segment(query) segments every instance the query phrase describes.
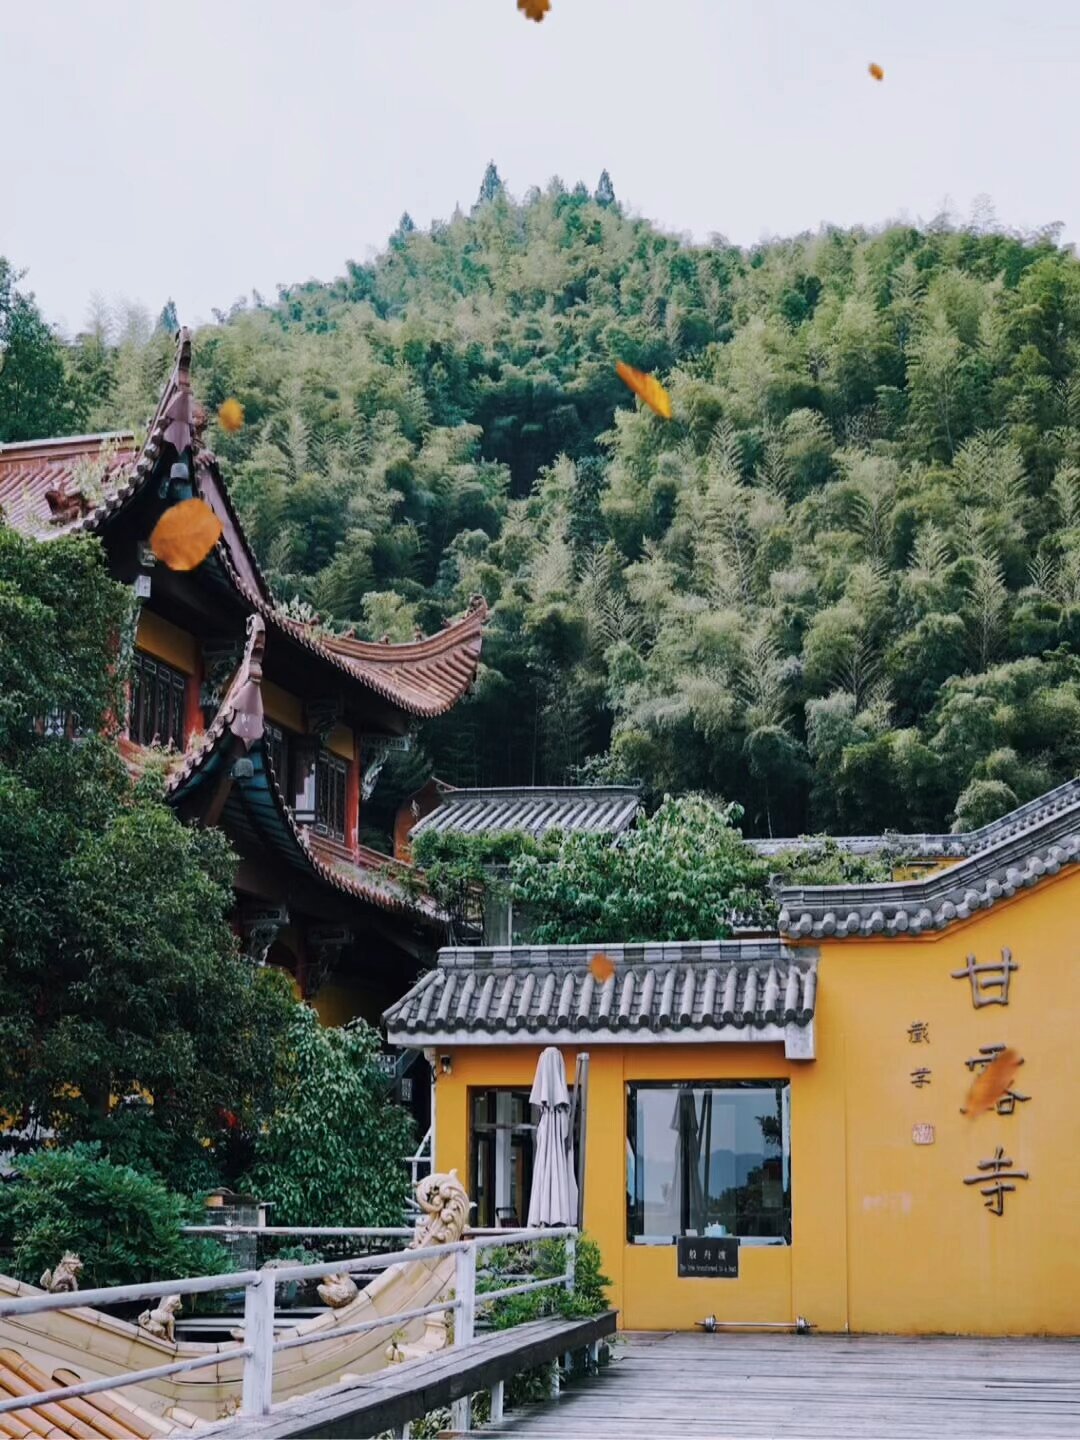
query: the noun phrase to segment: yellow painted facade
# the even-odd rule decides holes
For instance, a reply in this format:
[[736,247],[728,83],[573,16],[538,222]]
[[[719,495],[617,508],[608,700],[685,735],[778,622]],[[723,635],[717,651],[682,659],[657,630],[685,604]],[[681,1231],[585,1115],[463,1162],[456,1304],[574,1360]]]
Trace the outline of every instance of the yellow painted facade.
[[[823,1331],[1003,1334],[1080,1334],[1080,1043],[1074,1034],[1080,1009],[1080,874],[1072,868],[969,920],[927,937],[823,942],[820,949],[814,1061],[785,1060],[782,1045],[696,1043],[604,1044],[583,1036],[591,1061],[585,1180],[585,1230],[599,1242],[624,1328],[689,1328],[708,1313],[732,1322],[792,1321],[801,1315]],[[738,1280],[678,1279],[675,1246],[637,1246],[626,1243],[626,1085],[633,1080],[771,1080],[791,1078],[792,1245],[742,1247]],[[436,1163],[469,1174],[468,1093],[470,1087],[530,1086],[539,1048],[495,1044],[439,1049],[453,1064],[436,1082]],[[968,1118],[960,1113],[980,1048],[1003,1043],[1023,1056],[1013,1113]],[[951,978],[973,954],[979,964],[1000,962],[1004,947],[1013,957],[1007,1004],[974,1005],[970,978]],[[1008,1179],[1000,1217],[987,1208],[981,1190],[997,1148],[1026,1179]],[[915,1126],[933,1126],[934,1143],[914,1144]],[[573,1077],[575,1049],[563,1048],[569,1081]],[[913,1042],[908,1030],[925,1025],[926,1041]],[[917,1088],[911,1076],[928,1068],[929,1083]]]
[[303,703],[301,699],[264,678],[261,685],[265,715],[270,721],[302,735],[306,729]]
[[144,607],[139,612],[136,644],[139,649],[190,675],[198,670],[200,661],[199,646],[194,636]]

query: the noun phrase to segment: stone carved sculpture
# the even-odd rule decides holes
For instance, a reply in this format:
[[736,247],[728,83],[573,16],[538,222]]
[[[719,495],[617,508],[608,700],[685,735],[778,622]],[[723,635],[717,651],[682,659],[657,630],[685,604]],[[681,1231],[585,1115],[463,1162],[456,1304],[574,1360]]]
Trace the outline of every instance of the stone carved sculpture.
[[426,1246],[453,1243],[462,1237],[472,1206],[455,1168],[448,1173],[429,1175],[420,1181],[416,1189],[416,1202],[422,1213],[416,1223],[414,1237],[408,1248],[420,1248]]
[[343,1308],[352,1302],[359,1293],[357,1285],[347,1273],[336,1273],[328,1276],[317,1287],[317,1292],[324,1303],[334,1309]]
[[50,1293],[64,1293],[78,1291],[78,1277],[83,1268],[83,1263],[78,1255],[72,1252],[66,1252],[55,1270],[47,1269],[42,1275],[40,1281],[41,1288]]
[[154,1308],[141,1312],[137,1320],[138,1327],[149,1335],[166,1340],[171,1343],[175,1343],[175,1317],[182,1308],[182,1300],[180,1294],[165,1295]]

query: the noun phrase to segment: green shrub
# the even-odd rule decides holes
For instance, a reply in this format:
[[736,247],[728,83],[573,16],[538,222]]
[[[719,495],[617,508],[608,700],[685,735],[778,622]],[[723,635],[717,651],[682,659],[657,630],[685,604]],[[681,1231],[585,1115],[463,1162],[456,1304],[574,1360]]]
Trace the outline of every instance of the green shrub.
[[225,1272],[228,1268],[222,1248],[215,1241],[182,1236],[180,1227],[202,1219],[201,1207],[189,1198],[168,1190],[160,1180],[103,1158],[98,1145],[81,1143],[66,1149],[43,1150],[15,1162],[16,1178],[0,1187],[0,1247],[11,1256],[11,1266],[17,1278],[37,1284],[44,1269],[55,1267],[66,1251],[75,1251],[82,1260],[81,1289]]
[[[575,1267],[575,1287],[572,1293],[561,1286],[552,1286],[493,1302],[486,1314],[493,1329],[502,1329],[556,1314],[566,1318],[582,1318],[599,1313],[609,1308],[607,1289],[611,1282],[601,1269],[601,1252],[595,1241],[580,1236],[577,1245]],[[478,1283],[478,1302],[483,1291],[503,1288],[530,1278],[521,1272],[521,1250],[494,1250],[489,1252],[487,1259],[490,1274]],[[564,1274],[566,1269],[566,1249],[564,1240],[549,1240],[538,1243],[531,1279],[552,1278]]]
[[239,1184],[275,1206],[275,1224],[342,1226],[402,1224],[409,1189],[408,1176],[401,1159],[415,1148],[410,1114],[387,1100],[385,1079],[375,1060],[381,1044],[377,1030],[359,1019],[342,1028],[323,1027],[313,1009],[297,1005],[283,1049],[279,1085],[280,1105],[255,1143],[254,1163]]

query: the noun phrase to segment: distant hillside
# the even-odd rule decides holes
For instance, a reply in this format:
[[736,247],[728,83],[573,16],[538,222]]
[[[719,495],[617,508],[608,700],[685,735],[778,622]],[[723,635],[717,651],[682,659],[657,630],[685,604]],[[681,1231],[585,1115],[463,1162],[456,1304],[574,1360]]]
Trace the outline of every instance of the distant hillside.
[[[754,833],[976,825],[1077,771],[1080,735],[1080,264],[1053,239],[951,228],[829,231],[754,247],[691,246],[623,213],[606,178],[593,194],[554,183],[515,202],[490,168],[473,211],[420,232],[405,215],[380,258],[330,283],[290,287],[272,304],[241,305],[197,335],[197,381],[210,408],[235,394],[248,416],[239,435],[211,434],[274,586],[373,636],[431,630],[482,590],[494,612],[476,697],[424,733],[425,752],[388,769],[376,795],[384,808],[429,766],[456,783],[508,784],[641,776],[653,791],[702,789],[740,800]],[[66,355],[69,401],[96,428],[144,417],[168,356],[167,314],[156,332],[84,335]],[[664,377],[676,405],[670,424],[640,410],[613,372],[617,357]]]

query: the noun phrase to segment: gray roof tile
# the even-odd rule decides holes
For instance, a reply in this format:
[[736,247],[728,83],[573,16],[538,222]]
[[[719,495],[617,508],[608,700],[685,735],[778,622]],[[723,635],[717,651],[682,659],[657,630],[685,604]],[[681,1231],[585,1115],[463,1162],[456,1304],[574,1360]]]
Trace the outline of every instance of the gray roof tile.
[[[807,950],[791,951],[774,941],[677,943],[643,946],[516,947],[504,949],[450,949],[440,952],[438,967],[421,978],[383,1017],[393,1039],[410,1044],[422,1044],[425,1038],[487,1034],[511,1037],[575,1030],[585,1034],[690,1029],[707,1034],[730,1028],[807,1025],[814,1015],[817,954]],[[589,964],[600,950],[615,964],[615,972],[607,981],[595,978]]]
[[993,831],[985,845],[961,863],[913,881],[857,886],[785,886],[777,892],[781,908],[777,923],[781,935],[797,940],[918,934],[940,930],[991,906],[1080,861],[1080,782],[1073,781],[1004,818],[978,834]]
[[[829,837],[840,849],[853,854],[869,854],[892,853],[914,858],[933,859],[970,858],[1008,839],[1037,828],[1043,823],[1080,802],[1080,780],[1072,779],[976,830],[959,833],[930,833],[908,834],[888,831],[880,835],[842,836]],[[786,838],[749,838],[747,842],[762,857],[771,857],[784,852],[798,852],[810,849],[821,841],[822,836],[801,836]]]
[[552,831],[618,834],[630,827],[641,808],[640,790],[633,786],[611,786],[603,787],[533,787],[506,789],[491,788],[450,790],[445,792],[438,807],[412,827],[412,839],[428,831],[473,834],[490,834],[520,831],[539,837]]

